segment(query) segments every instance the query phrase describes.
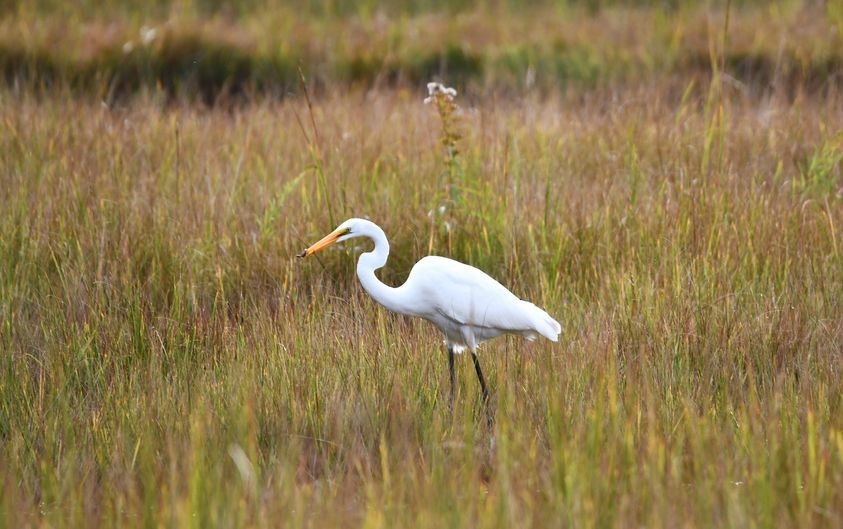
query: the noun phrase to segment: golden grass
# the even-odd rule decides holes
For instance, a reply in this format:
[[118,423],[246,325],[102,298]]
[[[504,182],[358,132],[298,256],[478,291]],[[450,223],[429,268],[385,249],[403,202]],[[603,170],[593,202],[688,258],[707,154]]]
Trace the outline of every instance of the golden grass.
[[731,10],[727,47],[722,45],[725,10],[710,8],[707,3],[691,2],[670,10],[613,6],[593,12],[581,4],[483,7],[457,9],[456,13],[383,11],[345,16],[323,16],[289,6],[263,6],[234,13],[216,12],[211,15],[189,3],[163,10],[141,10],[119,2],[110,9],[91,12],[78,5],[52,10],[22,7],[0,17],[0,74],[6,85],[25,90],[50,90],[69,86],[75,95],[113,103],[143,91],[165,98],[213,103],[247,100],[256,95],[281,97],[298,91],[298,65],[317,86],[332,89],[348,86],[382,89],[395,86],[416,87],[436,77],[484,91],[510,92],[531,89],[548,95],[567,88],[580,89],[651,80],[653,76],[694,75],[709,73],[711,51],[721,54],[727,72],[748,91],[766,93],[772,85],[784,90],[799,87],[821,92],[839,89],[843,55],[843,12],[832,3],[824,4],[791,1],[742,5]]
[[[831,76],[820,91],[798,75],[786,86],[731,77],[726,72],[659,68],[586,90],[515,90],[497,78],[467,79],[446,141],[459,149],[456,158],[443,153],[439,116],[413,84],[322,87],[310,112],[304,99],[252,92],[247,104],[214,109],[144,90],[117,106],[65,86],[0,88],[0,525],[11,527],[632,527],[837,527],[843,524],[843,247],[843,103]],[[394,252],[380,277],[392,285],[403,281],[415,261],[428,253],[447,255],[483,269],[563,322],[561,344],[504,338],[484,346],[480,355],[493,393],[494,427],[487,428],[470,362],[458,361],[460,388],[454,413],[447,410],[447,362],[441,338],[429,324],[390,314],[364,295],[353,273],[358,246],[328,251],[302,264],[294,255],[349,216],[367,216],[384,227]],[[466,38],[484,50],[497,48],[476,31]],[[489,35],[505,44],[512,34],[497,26]],[[804,46],[790,40],[796,26],[787,26],[783,48]],[[583,23],[583,43],[601,33]],[[442,31],[467,23],[457,15]],[[714,66],[722,41],[712,39]],[[611,62],[596,60],[599,73]]]
[[[843,107],[837,94],[753,97],[727,83],[707,93],[688,78],[659,78],[618,88],[548,97],[460,96],[460,152],[456,173],[446,174],[436,111],[421,104],[423,89],[324,94],[314,101],[315,135],[303,99],[261,100],[227,111],[159,104],[152,94],[112,108],[71,97],[0,92],[0,482],[0,518],[5,526],[342,527],[724,527],[835,527],[843,523],[843,363],[843,180],[841,174]],[[346,217],[367,215],[385,228],[394,252],[381,278],[392,284],[402,281],[415,261],[432,250],[480,267],[564,322],[561,344],[504,338],[484,346],[481,356],[494,395],[495,427],[486,428],[470,363],[458,361],[461,388],[453,415],[447,409],[447,366],[440,336],[426,323],[390,315],[364,295],[354,276],[355,247],[302,263],[293,255]]]

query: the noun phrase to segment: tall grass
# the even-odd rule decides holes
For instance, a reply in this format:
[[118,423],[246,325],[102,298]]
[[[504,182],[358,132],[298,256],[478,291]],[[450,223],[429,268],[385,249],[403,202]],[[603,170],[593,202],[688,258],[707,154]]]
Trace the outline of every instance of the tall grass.
[[[552,98],[461,98],[460,207],[443,203],[448,229],[429,230],[431,198],[440,195],[443,163],[436,112],[421,104],[422,90],[323,95],[312,102],[319,143],[315,165],[305,102],[266,100],[224,112],[138,99],[116,109],[67,97],[0,92],[0,443],[0,518],[4,526],[339,527],[617,527],[644,526],[836,527],[843,523],[843,385],[842,381],[843,299],[841,136],[843,109],[838,96],[752,98],[725,85],[716,122],[706,110],[706,94],[683,78]],[[427,324],[386,313],[364,294],[354,278],[355,246],[302,265],[292,256],[348,216],[370,216],[389,234],[393,252],[382,278],[398,284],[428,248],[482,268],[564,322],[560,345],[503,338],[484,347],[481,354],[494,396],[496,426],[488,431],[471,367],[461,360],[457,406],[448,412],[446,358],[437,332]],[[710,141],[714,122],[723,141]]]
[[[368,89],[420,86],[435,77],[478,90],[510,94],[530,90],[546,94],[639,82],[657,77],[706,75],[710,70],[709,43],[713,34],[719,36],[724,8],[710,9],[708,3],[691,2],[667,11],[632,5],[609,5],[593,11],[581,2],[519,6],[478,6],[453,13],[377,10],[352,17],[318,15],[288,6],[253,4],[251,8],[209,15],[197,2],[176,3],[160,12],[143,3],[143,10],[131,2],[113,2],[114,14],[102,6],[93,12],[83,3],[69,3],[62,9],[43,9],[32,3],[0,16],[0,81],[12,89],[37,92],[69,87],[74,95],[112,104],[146,91],[168,101],[201,101],[207,104],[238,102],[267,94],[278,98],[297,92],[299,64],[317,88],[362,87]],[[773,4],[740,2],[731,12],[730,46],[724,51],[721,69],[749,92],[765,94],[772,84],[780,90],[806,90],[822,93],[839,90],[843,56],[843,13],[834,5],[790,0]]]

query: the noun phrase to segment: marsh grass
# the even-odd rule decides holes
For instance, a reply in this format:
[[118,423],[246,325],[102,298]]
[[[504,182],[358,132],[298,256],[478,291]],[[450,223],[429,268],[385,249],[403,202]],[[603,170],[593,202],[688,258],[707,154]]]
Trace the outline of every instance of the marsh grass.
[[[337,251],[306,267],[292,260],[298,248],[330,228],[324,189],[312,167],[306,142],[294,124],[303,102],[259,104],[234,114],[206,113],[186,108],[164,111],[143,103],[118,111],[54,100],[4,105],[2,230],[4,347],[2,384],[3,512],[8,524],[262,526],[284,518],[292,525],[595,525],[838,525],[843,486],[840,361],[843,266],[840,254],[840,111],[836,103],[727,100],[719,164],[705,163],[709,132],[702,98],[673,99],[658,89],[643,88],[620,107],[605,108],[606,94],[581,101],[491,101],[477,106],[463,144],[465,206],[447,239],[434,239],[434,250],[477,265],[561,318],[565,331],[561,346],[505,339],[484,348],[498,415],[494,432],[483,431],[472,373],[460,364],[462,391],[453,417],[443,404],[444,358],[436,331],[424,324],[387,314],[362,293],[353,276],[353,252]],[[322,128],[324,174],[339,216],[368,215],[385,226],[394,250],[384,279],[398,283],[427,246],[425,211],[441,166],[435,120],[417,98],[382,92],[375,98],[336,96],[319,102],[314,110]],[[254,470],[244,476],[230,454],[241,449]]]
[[[501,4],[452,6],[454,13],[417,11],[405,4],[395,11],[385,8],[369,13],[363,4],[355,16],[339,16],[263,1],[243,4],[240,10],[212,9],[210,13],[199,2],[159,3],[155,10],[147,2],[110,2],[95,9],[77,1],[47,8],[48,2],[23,3],[15,10],[0,10],[0,81],[12,89],[39,93],[65,88],[77,96],[114,104],[147,92],[169,102],[201,102],[209,106],[239,104],[261,95],[281,98],[298,91],[300,65],[318,91],[352,87],[362,88],[417,87],[434,78],[461,86],[512,95],[528,90],[549,94],[559,91],[591,89],[673,75],[706,75],[710,70],[710,39],[719,37],[726,8],[705,2],[685,2],[667,10],[608,2],[599,9],[592,9],[591,2],[534,2],[531,6]],[[843,63],[843,15],[835,2],[737,2],[731,13],[730,45],[722,50],[721,70],[746,91],[764,96],[771,85],[781,90],[823,92],[839,90]]]
[[[843,523],[843,420],[840,345],[843,341],[842,171],[840,96],[754,98],[725,84],[714,100],[699,81],[666,78],[625,87],[550,97],[477,97],[461,118],[460,163],[463,206],[449,211],[450,231],[429,233],[429,200],[439,192],[442,159],[438,117],[420,102],[424,94],[399,90],[326,94],[310,103],[319,138],[318,159],[308,133],[309,105],[301,98],[259,100],[223,113],[189,105],[164,106],[151,95],[112,108],[61,95],[0,94],[0,329],[0,442],[1,518],[5,526],[340,527],[577,527],[682,526],[835,527]],[[471,365],[460,358],[457,406],[448,412],[446,357],[437,332],[425,323],[390,314],[364,295],[353,274],[358,247],[340,248],[304,265],[293,258],[300,249],[351,215],[368,216],[386,229],[393,252],[381,278],[396,285],[428,249],[476,265],[559,318],[564,329],[560,344],[506,338],[485,345],[481,352],[494,397],[496,424],[487,430]]]

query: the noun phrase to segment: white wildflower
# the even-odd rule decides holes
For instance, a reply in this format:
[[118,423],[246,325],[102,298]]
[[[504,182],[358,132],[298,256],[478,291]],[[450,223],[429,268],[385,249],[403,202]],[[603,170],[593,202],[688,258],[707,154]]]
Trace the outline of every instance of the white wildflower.
[[134,46],[133,42],[129,41],[128,41],[122,46],[122,50],[124,54],[128,54],[132,52],[134,48]]
[[427,86],[429,97],[424,99],[424,103],[428,104],[434,101],[436,97],[441,95],[449,101],[453,101],[457,95],[457,91],[453,88],[449,87],[437,82],[428,82]]
[[140,37],[143,45],[147,46],[153,42],[156,39],[158,31],[156,28],[144,26],[140,30]]
[[430,209],[427,213],[428,218],[429,217],[433,217],[435,215],[443,216],[446,212],[446,206],[444,205],[440,205],[434,209]]

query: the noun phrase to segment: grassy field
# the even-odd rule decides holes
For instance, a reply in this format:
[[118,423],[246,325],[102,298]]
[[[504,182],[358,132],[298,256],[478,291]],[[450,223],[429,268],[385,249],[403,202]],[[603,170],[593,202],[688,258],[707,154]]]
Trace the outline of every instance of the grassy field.
[[[210,9],[207,1],[160,2],[156,10],[145,2],[105,1],[111,8],[83,9],[87,2],[22,2],[18,9],[0,13],[0,80],[20,91],[53,92],[57,86],[67,87],[74,95],[112,104],[140,92],[150,92],[162,99],[217,105],[251,99],[256,94],[270,94],[277,99],[298,91],[300,66],[319,93],[343,87],[381,90],[398,86],[416,90],[435,76],[477,93],[516,94],[526,89],[547,95],[568,89],[584,91],[620,83],[642,83],[664,75],[690,76],[710,73],[713,50],[729,72],[750,90],[763,92],[772,85],[820,90],[841,89],[843,64],[843,8],[838,2],[764,2],[730,12],[728,45],[722,46],[725,6],[709,7],[708,2],[677,2],[673,10],[664,10],[665,0],[652,9],[634,8],[610,1],[529,2],[527,7],[500,2],[493,6],[447,12],[415,10],[411,1],[395,14],[367,7],[366,2],[338,2],[339,13],[316,13],[290,5],[265,5],[261,2],[241,2],[241,10]],[[611,5],[604,9],[588,9],[592,3]],[[354,16],[339,16],[349,9]]]
[[[256,90],[241,105],[213,107],[143,89],[117,103],[81,94],[66,80],[50,86],[7,83],[0,96],[0,527],[842,527],[843,517],[843,106],[837,71],[826,78],[793,76],[785,84],[728,70],[722,41],[713,41],[709,71],[670,68],[555,91],[552,77],[540,89],[467,78],[452,129],[459,155],[449,158],[442,146],[442,124],[422,85],[327,83],[314,90],[311,111],[299,88],[290,98]],[[360,248],[350,245],[301,263],[294,255],[349,216],[369,216],[389,235],[393,254],[380,277],[392,285],[403,281],[416,259],[433,252],[480,267],[563,322],[560,344],[502,338],[484,346],[480,354],[493,393],[494,427],[487,426],[471,361],[458,357],[459,391],[454,412],[449,412],[447,358],[438,332],[426,323],[390,314],[366,296],[353,273]],[[736,24],[764,18],[758,11],[735,11]],[[784,32],[781,49],[798,48],[797,34]],[[830,16],[807,25],[836,24]]]

